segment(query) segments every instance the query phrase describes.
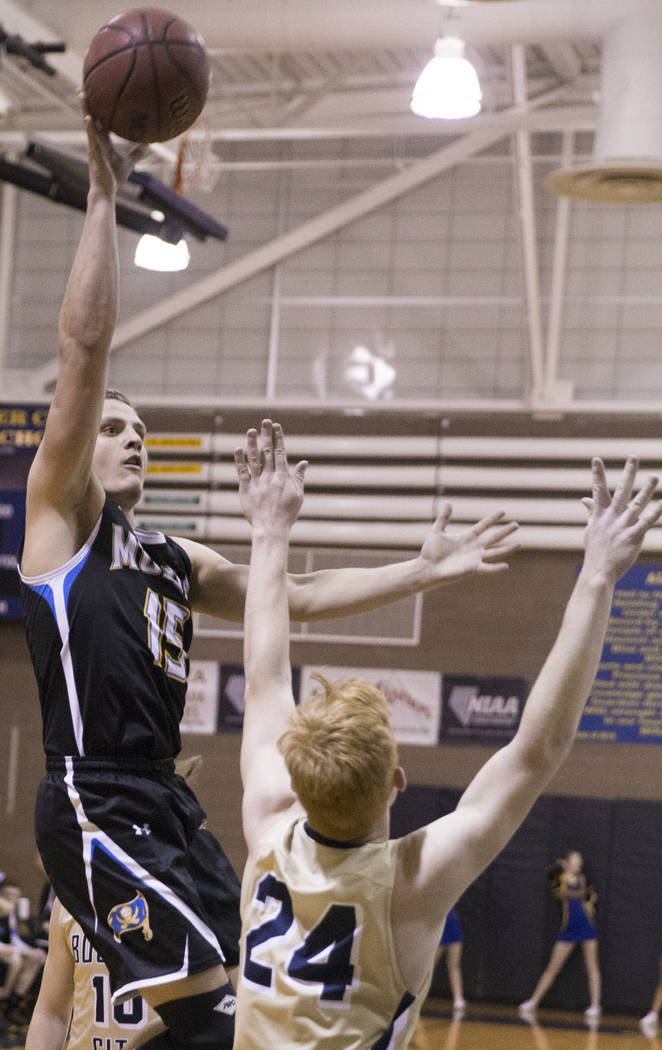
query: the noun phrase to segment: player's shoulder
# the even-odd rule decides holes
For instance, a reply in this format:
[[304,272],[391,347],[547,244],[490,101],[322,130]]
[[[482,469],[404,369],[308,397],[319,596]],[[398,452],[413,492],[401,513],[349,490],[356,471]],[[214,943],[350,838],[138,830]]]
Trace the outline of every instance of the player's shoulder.
[[175,535],[166,537],[170,542],[175,544],[183,550],[188,557],[194,571],[214,569],[226,567],[232,567],[233,563],[211,547],[205,544],[187,537]]

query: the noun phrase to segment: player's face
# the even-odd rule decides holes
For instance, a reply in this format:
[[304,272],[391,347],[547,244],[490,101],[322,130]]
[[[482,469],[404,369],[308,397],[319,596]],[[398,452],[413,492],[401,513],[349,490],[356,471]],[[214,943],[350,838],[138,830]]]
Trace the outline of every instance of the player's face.
[[581,872],[583,864],[583,858],[581,853],[577,851],[573,851],[567,855],[567,870],[572,874],[578,874]]
[[131,509],[141,496],[147,461],[147,455],[144,443],[145,435],[145,426],[133,407],[115,399],[105,399],[102,416],[91,467],[107,493],[116,499],[123,509]]

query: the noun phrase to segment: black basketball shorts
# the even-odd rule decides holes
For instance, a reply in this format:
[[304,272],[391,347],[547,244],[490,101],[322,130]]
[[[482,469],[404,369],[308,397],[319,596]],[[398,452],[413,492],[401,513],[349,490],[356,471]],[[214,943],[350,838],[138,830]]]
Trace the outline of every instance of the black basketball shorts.
[[114,1002],[122,1002],[148,986],[169,983],[218,965],[235,966],[239,960],[239,882],[217,839],[204,827],[205,815],[190,788],[173,771],[172,761],[119,768],[115,763],[80,758],[50,759],[37,796],[35,823],[37,844],[47,873],[60,900],[80,924],[109,969]]

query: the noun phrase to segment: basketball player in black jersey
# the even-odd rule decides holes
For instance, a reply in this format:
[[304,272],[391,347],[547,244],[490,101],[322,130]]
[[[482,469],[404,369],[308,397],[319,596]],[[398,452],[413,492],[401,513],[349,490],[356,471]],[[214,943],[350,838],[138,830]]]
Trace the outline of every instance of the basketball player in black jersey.
[[[140,992],[159,1013],[169,1031],[144,1045],[156,1048],[228,1048],[232,1045],[234,998],[226,968],[237,964],[239,939],[238,882],[218,843],[204,827],[204,815],[192,792],[173,771],[185,694],[192,608],[232,620],[242,620],[248,572],[200,544],[134,528],[133,510],[140,497],[146,465],[145,428],[135,409],[122,397],[104,395],[109,349],[117,314],[118,272],[115,217],[115,194],[138,156],[138,149],[122,157],[86,114],[90,173],[87,213],[59,318],[59,373],[43,439],[28,479],[25,541],[19,562],[28,639],[40,692],[48,770],[39,790],[36,814],[37,839],[44,866],[59,898],[80,924],[109,967],[116,1004]],[[498,572],[517,546],[511,526],[496,514],[454,536],[447,535],[445,514],[434,523],[418,558],[377,569],[348,569],[288,578],[290,614],[302,621],[356,612],[472,574]]]

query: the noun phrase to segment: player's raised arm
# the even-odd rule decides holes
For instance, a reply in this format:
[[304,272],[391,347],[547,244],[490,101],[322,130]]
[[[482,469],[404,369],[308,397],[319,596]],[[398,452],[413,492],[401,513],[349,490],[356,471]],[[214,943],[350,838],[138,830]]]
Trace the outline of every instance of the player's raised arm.
[[315,620],[364,612],[412,594],[454,583],[468,576],[493,574],[507,569],[507,558],[520,548],[516,535],[517,523],[503,521],[504,515],[497,511],[471,526],[454,531],[447,530],[453,508],[447,502],[432,525],[419,553],[415,558],[374,568],[345,568],[329,570],[289,578],[289,604],[292,618],[298,620]]
[[267,420],[262,422],[260,447],[255,429],[248,432],[246,452],[237,449],[236,459],[242,508],[252,527],[251,557],[246,595],[244,636],[245,710],[241,750],[241,772],[244,789],[243,810],[244,832],[249,851],[262,834],[268,821],[294,802],[289,777],[276,743],[286,727],[288,717],[294,708],[289,657],[289,620],[286,577],[290,530],[302,504],[305,461],[291,471],[288,465],[280,426]]
[[[447,502],[431,527],[418,555],[414,558],[377,567],[354,567],[320,570],[305,574],[288,574],[287,584],[290,618],[296,621],[313,621],[340,617],[368,611],[412,594],[457,582],[469,576],[494,574],[507,569],[509,557],[519,549],[516,523],[504,521],[504,515],[497,511],[471,526],[449,531],[452,508]],[[242,620],[248,574],[246,566],[232,564],[213,551],[194,541],[177,539],[188,552],[193,565],[192,604],[198,611],[232,620]],[[254,454],[261,454],[259,437]]]
[[[116,193],[144,147],[136,147],[123,155],[114,148],[108,136],[85,114],[89,159],[89,188],[85,220],[61,308],[58,332],[58,377],[43,439],[30,473],[27,496],[27,532],[23,564],[29,574],[49,568],[37,562],[43,545],[42,528],[48,527],[51,546],[66,548],[71,535],[69,556],[73,554],[85,537],[103,503],[103,489],[92,474],[91,463],[101,417],[108,355],[117,315],[118,269],[115,210]],[[62,520],[59,528],[55,520],[56,515]],[[60,555],[54,552],[55,564]]]
[[602,461],[593,460],[593,495],[583,503],[591,510],[586,532],[584,561],[567,606],[560,631],[528,698],[516,736],[481,768],[463,795],[454,813],[407,837],[403,860],[410,868],[410,886],[398,899],[409,934],[426,940],[426,925],[439,920],[444,901],[449,907],[506,844],[568,754],[599,663],[616,580],[636,561],[645,535],[662,515],[662,504],[649,505],[658,481],[651,476],[637,496],[632,495],[638,460],[630,458],[612,498],[609,493]]

